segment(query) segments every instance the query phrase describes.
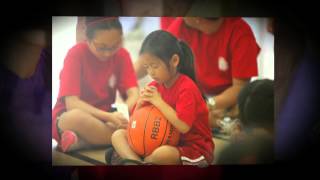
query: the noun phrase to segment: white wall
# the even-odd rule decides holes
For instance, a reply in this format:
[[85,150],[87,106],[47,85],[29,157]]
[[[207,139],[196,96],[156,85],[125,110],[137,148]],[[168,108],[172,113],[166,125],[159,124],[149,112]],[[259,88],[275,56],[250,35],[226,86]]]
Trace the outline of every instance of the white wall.
[[250,26],[255,36],[257,42],[261,49],[260,53],[257,60],[258,62],[258,77],[252,79],[261,79],[265,78],[274,80],[274,35],[270,34],[267,30],[267,18],[243,18]]
[[52,25],[52,106],[53,108],[55,104],[57,99],[58,92],[60,84],[59,83],[59,77],[60,71],[62,68],[64,59],[68,51],[76,42],[76,32],[75,34],[76,26],[76,17],[53,17],[52,20],[53,24]]

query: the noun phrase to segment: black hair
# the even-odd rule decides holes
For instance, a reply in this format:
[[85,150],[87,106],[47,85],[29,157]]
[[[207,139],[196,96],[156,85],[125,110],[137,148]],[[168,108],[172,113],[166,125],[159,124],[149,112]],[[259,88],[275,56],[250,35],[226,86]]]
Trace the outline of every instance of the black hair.
[[239,113],[240,119],[244,126],[248,128],[252,128],[257,127],[265,128],[269,130],[273,130],[274,128],[274,83],[272,80],[266,79],[261,80],[257,80],[250,83],[243,88],[240,92],[238,97]]
[[[119,29],[122,33],[122,26],[118,18],[106,17],[93,17],[89,16],[91,17],[85,17],[86,31],[86,36],[90,41],[94,36],[96,31],[99,30],[100,30]],[[96,22],[98,23],[93,23]]]
[[192,51],[188,45],[184,42],[179,40],[174,36],[168,32],[161,30],[157,30],[152,32],[145,38],[145,39],[142,44],[141,50],[140,50],[139,54],[148,53],[150,53],[161,59],[168,66],[169,66],[169,62],[174,54],[176,54],[179,56],[180,60],[179,64],[177,68],[178,72],[179,72],[186,75],[191,78],[195,83],[196,81],[195,76],[194,63],[194,59]]

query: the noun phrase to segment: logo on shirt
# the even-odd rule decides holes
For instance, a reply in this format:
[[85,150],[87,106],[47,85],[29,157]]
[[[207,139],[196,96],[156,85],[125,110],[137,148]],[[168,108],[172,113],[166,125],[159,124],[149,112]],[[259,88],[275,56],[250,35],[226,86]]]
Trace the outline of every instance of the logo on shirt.
[[227,71],[229,67],[228,68],[228,63],[225,59],[224,57],[220,56],[218,60],[218,67],[220,71]]
[[111,86],[112,90],[115,86],[116,84],[116,78],[114,74],[113,73],[109,79],[109,82],[108,83],[110,88]]

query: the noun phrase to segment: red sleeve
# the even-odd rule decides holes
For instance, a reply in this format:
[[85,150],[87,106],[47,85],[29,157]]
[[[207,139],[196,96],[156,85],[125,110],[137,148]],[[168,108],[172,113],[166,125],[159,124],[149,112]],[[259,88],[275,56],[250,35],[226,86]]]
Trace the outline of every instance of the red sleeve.
[[153,81],[149,83],[148,86],[153,86],[158,87],[158,83],[155,81]]
[[80,96],[80,75],[81,71],[80,52],[76,50],[78,49],[73,48],[71,49],[70,49],[64,61],[64,65],[62,70],[60,74],[60,83],[59,98],[66,96],[74,95],[75,96]]
[[161,17],[160,20],[160,25],[161,29],[166,30],[175,19],[175,17]]
[[194,94],[189,90],[183,90],[183,91],[179,93],[179,96],[176,103],[176,111],[178,118],[186,123],[191,127],[196,118],[196,98]]
[[165,30],[169,32],[174,35],[174,36],[179,37],[181,29],[184,24],[183,20],[180,16],[179,18],[177,18],[171,22],[170,26],[166,29]]
[[123,97],[126,97],[126,92],[129,88],[138,86],[137,85],[137,81],[131,58],[130,57],[129,53],[124,49],[121,49],[119,53],[120,53],[119,56],[119,67],[120,69],[118,75],[119,76],[118,78],[119,80],[117,85],[120,93]]
[[231,40],[231,44],[230,49],[231,47],[232,65],[232,77],[237,78],[249,78],[257,75],[258,72],[257,67],[257,57],[260,51],[260,48],[256,42],[255,38],[249,26],[245,24],[247,26],[242,26],[234,28],[236,29]]

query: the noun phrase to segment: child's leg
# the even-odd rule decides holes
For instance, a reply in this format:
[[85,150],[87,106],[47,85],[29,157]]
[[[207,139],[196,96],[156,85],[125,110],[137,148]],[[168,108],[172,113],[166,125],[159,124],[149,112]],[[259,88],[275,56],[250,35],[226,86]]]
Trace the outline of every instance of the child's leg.
[[121,158],[128,159],[136,160],[138,161],[142,161],[140,157],[133,151],[129,145],[127,138],[127,134],[126,130],[122,129],[121,129],[114,132],[111,138],[112,142],[112,144],[114,148]]
[[107,125],[103,122],[91,115],[81,110],[77,109],[74,109],[64,113],[60,116],[60,119],[58,125],[63,131],[68,130],[74,131],[78,135],[85,141],[89,143],[89,144],[98,145],[111,144],[111,136],[115,129]]
[[82,139],[77,136],[73,131],[69,130],[66,130],[61,133],[60,145],[61,149],[63,152],[67,152],[75,150],[78,150],[88,146],[89,144]]
[[151,155],[147,156],[144,160],[146,162],[154,164],[163,165],[177,165],[181,164],[180,158],[180,154],[177,148],[173,146],[165,145],[163,145],[154,150]]

